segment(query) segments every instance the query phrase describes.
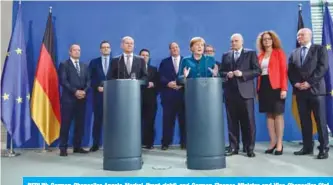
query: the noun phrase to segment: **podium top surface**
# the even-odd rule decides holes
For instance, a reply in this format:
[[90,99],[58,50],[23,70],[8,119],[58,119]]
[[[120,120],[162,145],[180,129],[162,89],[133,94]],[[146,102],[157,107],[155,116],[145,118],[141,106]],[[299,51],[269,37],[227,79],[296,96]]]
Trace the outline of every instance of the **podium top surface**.
[[217,83],[221,83],[225,81],[223,78],[217,77],[200,77],[196,78],[192,78],[182,79],[177,80],[178,83],[185,84],[190,82],[191,83],[201,82],[205,81],[203,82]]
[[145,85],[147,84],[147,80],[137,79],[111,79],[113,80],[109,80],[105,81],[105,83],[112,82],[124,83],[128,82],[129,83],[133,82],[137,82],[141,84],[141,85]]

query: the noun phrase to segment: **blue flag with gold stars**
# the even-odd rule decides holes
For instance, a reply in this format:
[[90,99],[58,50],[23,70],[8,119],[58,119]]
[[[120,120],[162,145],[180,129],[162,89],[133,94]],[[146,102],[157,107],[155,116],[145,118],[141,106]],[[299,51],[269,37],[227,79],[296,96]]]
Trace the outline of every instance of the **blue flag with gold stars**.
[[328,7],[328,3],[325,3],[325,9],[323,21],[322,45],[325,46],[328,52],[328,62],[329,68],[325,76],[326,88],[328,92],[328,95],[326,100],[326,104],[327,108],[326,110],[328,127],[330,128],[331,132],[333,132],[333,53],[332,49],[333,41],[333,24]]
[[21,11],[21,4],[17,14],[15,25],[10,41],[8,50],[7,55],[4,66],[1,81],[1,119],[5,126],[8,132],[13,140],[14,144],[19,147],[31,138],[31,128],[30,105],[30,96],[28,76],[27,63],[26,51]]

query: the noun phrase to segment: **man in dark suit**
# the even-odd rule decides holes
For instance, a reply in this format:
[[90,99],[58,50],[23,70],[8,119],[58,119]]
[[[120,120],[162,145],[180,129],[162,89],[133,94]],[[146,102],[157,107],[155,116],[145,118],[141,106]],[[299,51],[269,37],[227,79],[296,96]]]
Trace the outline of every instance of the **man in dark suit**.
[[88,67],[85,63],[79,62],[80,54],[80,45],[75,44],[70,47],[69,54],[71,58],[60,64],[59,69],[59,73],[60,83],[62,87],[61,106],[61,117],[62,117],[60,133],[60,142],[59,146],[60,150],[60,156],[67,156],[67,146],[69,132],[71,123],[73,119],[75,120],[74,130],[73,153],[86,153],[88,152],[81,147],[81,142],[84,132],[85,111],[86,107],[86,95],[88,90],[90,86],[90,77]]
[[224,54],[223,53],[220,71],[222,76],[227,80],[224,85],[224,95],[227,113],[229,136],[230,147],[226,153],[226,155],[231,155],[238,154],[239,148],[239,130],[241,127],[242,136],[244,136],[243,143],[248,157],[255,157],[254,149],[255,143],[256,130],[254,112],[254,101],[255,95],[254,78],[260,75],[261,71],[255,51],[243,48],[243,37],[239,34],[233,34],[231,40],[232,50]]
[[89,151],[93,151],[92,152],[99,150],[101,135],[101,130],[103,119],[103,83],[106,79],[106,76],[110,65],[111,57],[110,58],[111,47],[108,41],[102,41],[100,45],[100,51],[102,56],[95,59],[91,60],[89,67],[91,78],[91,85],[93,92],[93,102],[94,118],[92,134],[93,140],[93,144]]
[[154,129],[155,120],[157,109],[157,98],[158,92],[159,76],[157,70],[157,68],[151,65],[150,64],[150,54],[149,50],[145,49],[142,49],[139,54],[142,58],[143,57],[146,63],[147,72],[148,76],[148,85],[142,88],[142,124],[143,122],[142,131],[142,137],[143,135],[142,142],[143,148],[149,149],[153,149],[155,134],[155,127]]
[[117,57],[113,58],[111,62],[111,66],[108,71],[107,78],[108,80],[115,79],[138,79],[147,80],[147,74],[146,65],[144,60],[142,57],[134,55],[133,53],[134,47],[134,41],[132,37],[127,36],[122,39],[121,47],[123,50],[123,54]]
[[169,146],[172,142],[176,117],[178,116],[179,125],[180,133],[180,140],[181,148],[184,149],[186,148],[186,140],[185,113],[184,90],[182,86],[177,85],[176,81],[179,67],[181,61],[183,57],[180,56],[180,50],[178,44],[173,41],[169,46],[171,56],[167,58],[163,59],[159,67],[161,90],[161,98],[163,110],[163,131],[162,146],[162,150],[167,150]]
[[318,159],[324,159],[328,158],[328,135],[326,115],[325,100],[326,90],[324,76],[328,69],[328,56],[326,48],[323,46],[311,43],[312,36],[312,32],[309,28],[299,29],[297,37],[300,47],[293,51],[290,56],[289,61],[288,73],[289,79],[293,87],[293,93],[295,94],[301,122],[301,126],[303,141],[303,148],[299,151],[293,153],[296,155],[302,155],[313,154],[313,145],[311,113],[313,112],[316,121],[320,144],[319,149]]

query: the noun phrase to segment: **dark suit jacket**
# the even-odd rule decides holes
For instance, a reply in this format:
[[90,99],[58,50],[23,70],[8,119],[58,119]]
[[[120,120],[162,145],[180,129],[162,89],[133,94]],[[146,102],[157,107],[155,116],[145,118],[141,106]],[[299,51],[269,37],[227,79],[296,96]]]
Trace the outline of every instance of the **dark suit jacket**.
[[131,74],[128,74],[123,54],[119,56],[112,59],[111,64],[111,68],[110,66],[108,72],[107,76],[107,80],[116,79],[130,79],[132,74],[134,73],[137,80],[138,79],[147,80],[146,64],[143,58],[139,57],[140,56],[133,55],[133,61],[132,65]]
[[[177,79],[177,75],[174,68],[173,64],[172,57],[168,57],[168,58],[163,59],[159,66],[160,82],[161,88],[160,86],[161,92],[161,100],[163,105],[163,103],[167,103],[170,101],[182,101],[183,99],[184,88],[182,88],[179,90],[175,90],[168,87],[167,84],[172,81],[176,81]],[[182,55],[180,60],[181,62],[183,58]]]
[[[89,65],[90,74],[91,78],[91,86],[93,90],[93,92],[99,92],[97,89],[98,87],[103,86],[103,82],[107,80],[106,76],[107,77],[104,73],[102,62],[102,58],[100,57],[99,57],[92,60],[91,61]],[[109,69],[111,66],[111,57],[109,63]]]
[[[296,94],[302,94],[302,93],[314,95],[322,95],[326,94],[326,88],[324,78],[324,76],[328,69],[328,56],[326,48],[323,46],[315,44],[312,44],[310,48],[302,65],[301,66],[300,55],[301,48],[295,49],[291,54],[289,58],[288,71],[288,76],[291,83],[293,87],[293,93]],[[295,84],[304,82],[307,81],[312,87],[307,90],[301,91],[294,87]]]
[[[230,51],[224,54],[223,53],[220,69],[220,74],[226,81],[223,86],[224,88],[224,92],[225,96],[231,95],[235,94],[233,93],[234,87],[238,88],[240,95],[244,98],[254,98],[256,94],[254,83],[254,79],[261,74],[261,69],[258,62],[257,56],[255,51],[243,48],[241,53],[237,61],[234,60],[234,56],[233,51]],[[242,77],[238,77],[234,76],[232,79],[228,79],[227,74],[230,71],[234,71],[239,69],[242,73]]]
[[154,83],[154,87],[152,88],[147,88],[145,85],[143,88],[143,102],[146,104],[156,104],[156,98],[158,94],[159,90],[159,74],[156,67],[149,65],[148,66],[148,82],[152,82]]
[[[77,74],[77,71],[74,65],[70,59],[66,60],[66,61],[61,63],[59,67],[59,72],[60,84],[62,87],[62,92],[61,101],[70,103],[75,101],[78,100],[75,95],[76,90],[83,90],[87,93],[88,90],[90,86],[90,76],[89,72],[88,67],[85,63],[79,62],[80,68],[80,75]],[[87,98],[83,99],[84,100]]]

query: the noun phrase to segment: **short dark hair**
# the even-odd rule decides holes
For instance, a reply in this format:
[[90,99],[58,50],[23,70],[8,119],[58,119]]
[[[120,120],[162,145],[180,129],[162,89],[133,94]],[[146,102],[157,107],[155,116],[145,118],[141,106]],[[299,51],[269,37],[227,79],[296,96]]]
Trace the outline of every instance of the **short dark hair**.
[[150,51],[149,50],[144,48],[145,49],[141,49],[139,53],[140,56],[142,52],[148,52],[149,56],[150,55]]
[[103,40],[100,44],[100,48],[101,48],[103,44],[108,43],[110,46],[110,44],[107,40]]

